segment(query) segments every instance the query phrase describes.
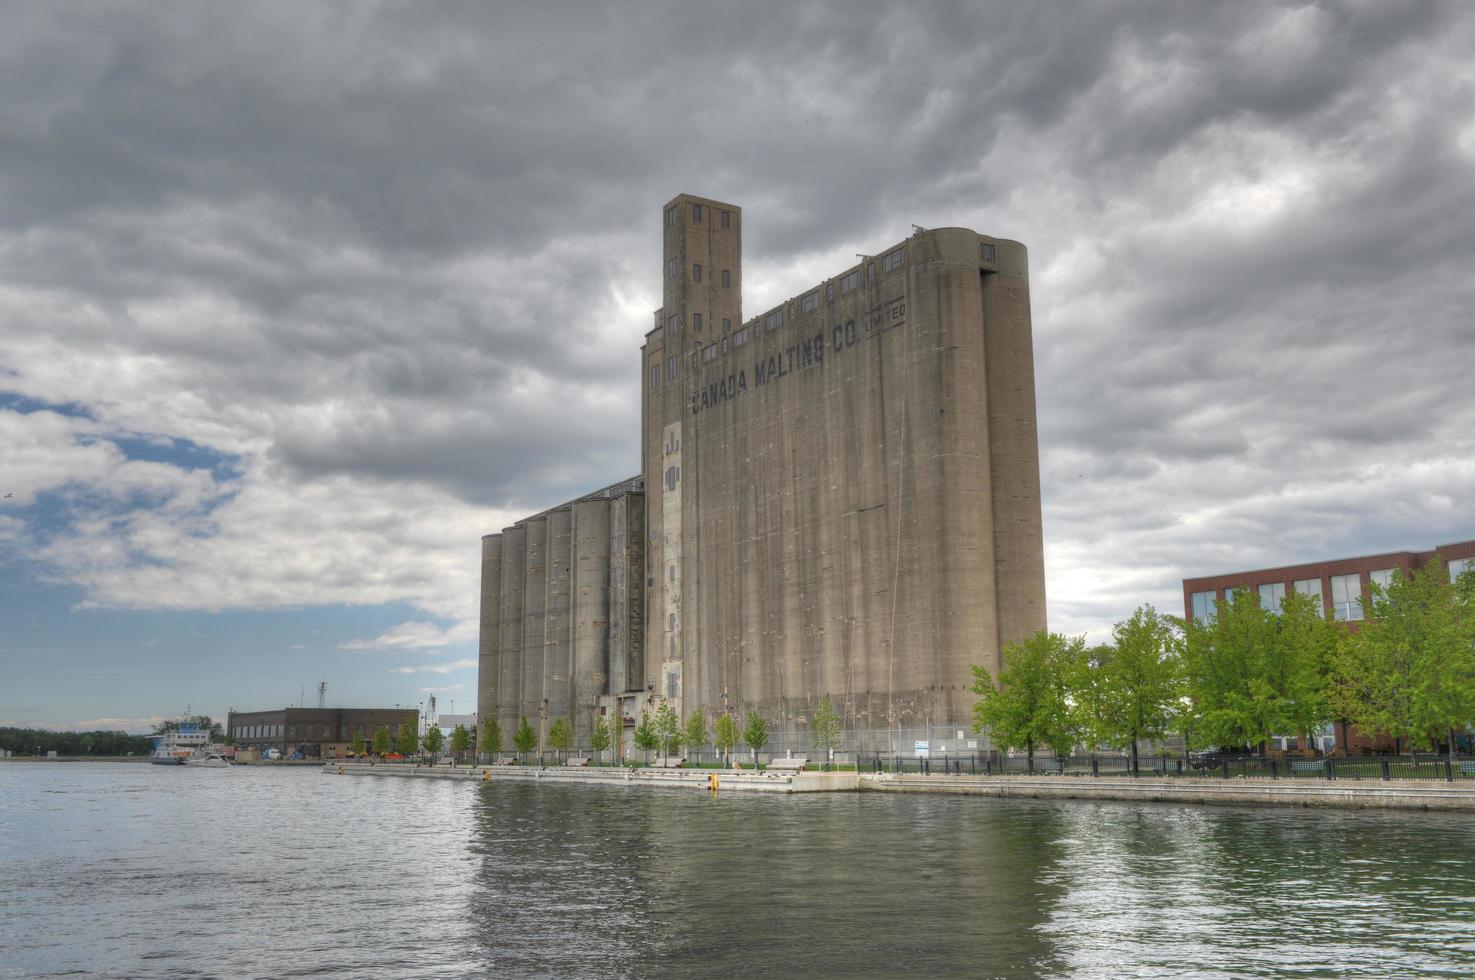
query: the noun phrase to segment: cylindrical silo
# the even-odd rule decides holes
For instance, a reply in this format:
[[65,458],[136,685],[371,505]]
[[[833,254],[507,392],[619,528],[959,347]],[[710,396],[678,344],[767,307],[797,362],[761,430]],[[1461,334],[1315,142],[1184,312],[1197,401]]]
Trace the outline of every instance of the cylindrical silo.
[[526,536],[524,527],[514,526],[502,530],[500,615],[499,620],[499,667],[497,688],[496,717],[501,730],[502,749],[510,752],[520,709],[523,630],[522,626],[526,573],[525,550]]
[[571,655],[570,646],[572,522],[572,511],[566,507],[548,514],[546,554],[547,580],[545,606],[543,697],[547,699],[547,725],[560,718],[570,720],[570,677]]
[[598,698],[607,691],[608,674],[610,609],[609,605],[610,555],[609,500],[601,498],[574,504],[573,543],[573,626],[572,647],[573,657],[571,707],[576,746],[587,746]]
[[497,533],[483,536],[482,542],[477,711],[478,723],[497,717],[500,662],[500,601],[502,562],[502,535]]
[[522,669],[519,715],[526,718],[535,730],[539,729],[542,701],[545,696],[543,688],[547,573],[546,559],[547,517],[541,516],[524,521],[526,534],[524,602],[523,606]]

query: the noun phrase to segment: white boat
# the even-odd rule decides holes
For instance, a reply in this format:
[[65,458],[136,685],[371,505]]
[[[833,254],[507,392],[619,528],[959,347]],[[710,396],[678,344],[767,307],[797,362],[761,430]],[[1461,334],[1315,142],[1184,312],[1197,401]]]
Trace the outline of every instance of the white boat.
[[193,755],[185,759],[184,765],[191,766],[217,768],[229,766],[231,762],[224,756],[216,752],[211,751],[204,754]]
[[211,747],[209,732],[199,730],[198,725],[191,721],[181,721],[176,729],[153,736],[155,747],[150,757],[150,763],[165,765],[182,765],[193,756],[207,754]]

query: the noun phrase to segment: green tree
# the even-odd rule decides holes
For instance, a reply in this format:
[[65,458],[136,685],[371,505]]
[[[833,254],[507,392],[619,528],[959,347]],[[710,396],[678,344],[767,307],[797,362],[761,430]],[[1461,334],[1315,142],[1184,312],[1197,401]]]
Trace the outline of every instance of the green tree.
[[471,734],[464,725],[458,724],[453,730],[451,738],[450,748],[459,761],[470,748],[471,740]]
[[374,733],[372,744],[372,749],[375,755],[382,757],[390,752],[391,748],[391,737],[387,727],[382,727]]
[[[611,739],[610,726],[606,724],[606,720],[596,714],[590,736],[590,746],[596,754],[596,763],[602,763],[602,753],[610,747]],[[611,716],[612,719],[618,716]]]
[[663,753],[664,762],[669,762],[670,754],[678,750],[681,744],[681,729],[679,717],[670,703],[663,701],[657,709],[654,722],[656,736]]
[[704,712],[698,707],[689,716],[682,732],[682,740],[689,750],[696,751],[709,742],[710,736]]
[[[1475,574],[1468,570],[1453,584],[1442,562],[1436,559],[1410,576],[1396,575],[1387,589],[1376,589],[1367,605],[1372,618],[1350,642],[1351,653],[1339,660],[1340,690],[1355,692],[1344,703],[1353,722],[1366,731],[1393,737],[1399,750],[1405,741],[1410,749],[1434,747],[1444,737],[1453,756],[1455,728],[1463,728],[1475,714]],[[1345,676],[1350,669],[1361,672],[1361,684]]]
[[538,736],[524,715],[521,719],[519,726],[514,735],[514,747],[519,754],[524,757],[534,749],[538,742]]
[[396,748],[400,754],[407,758],[411,758],[417,754],[420,742],[416,724],[406,723],[400,723]]
[[725,713],[718,717],[715,724],[714,743],[723,756],[724,762],[730,765],[730,750],[741,741],[741,734],[738,722],[729,714]]
[[182,723],[194,723],[200,731],[207,733],[213,742],[218,742],[223,738],[224,732],[221,724],[213,721],[211,716],[202,714],[185,715],[182,719],[167,719],[157,724],[152,734],[157,735],[178,730]]
[[635,729],[634,740],[636,747],[646,753],[645,762],[649,764],[649,753],[659,746],[660,740],[653,721],[648,711],[642,709],[641,718]]
[[1182,644],[1185,690],[1191,704],[1191,741],[1200,746],[1264,747],[1272,735],[1294,733],[1307,738],[1333,716],[1331,670],[1339,640],[1335,625],[1325,621],[1319,600],[1298,592],[1285,596],[1279,614],[1262,608],[1254,591],[1240,589],[1231,600],[1217,602],[1213,621],[1195,620],[1185,625]]
[[758,768],[758,754],[767,743],[769,738],[766,723],[756,712],[750,710],[743,733],[743,741],[752,749],[755,768]]
[[572,747],[573,735],[572,727],[568,719],[560,717],[554,720],[548,731],[548,744],[561,756]]
[[1132,773],[1138,772],[1138,743],[1143,740],[1159,740],[1167,735],[1182,694],[1178,633],[1170,619],[1159,616],[1150,604],[1137,609],[1130,618],[1115,625],[1113,632],[1114,646],[1085,651],[1086,679],[1077,685],[1082,693],[1076,703],[1090,711],[1080,726],[1105,744],[1115,747],[1129,747]]
[[821,699],[816,709],[811,725],[811,739],[816,748],[826,750],[827,760],[833,758],[833,751],[839,744],[842,730],[840,721],[829,696],[825,695]]
[[349,750],[354,757],[361,757],[365,752],[365,742],[362,734],[356,734],[350,743]]
[[993,741],[1006,748],[1025,748],[1032,769],[1036,745],[1047,744],[1059,755],[1068,754],[1077,739],[1077,720],[1068,698],[1068,686],[1085,654],[1084,639],[1042,631],[1021,642],[1008,644],[1003,651],[1003,665],[997,683],[985,668],[974,665],[972,692],[981,696],[973,711],[975,730],[988,733]]
[[429,725],[423,739],[423,746],[426,752],[431,756],[432,760],[437,759],[445,743],[444,735],[438,725]]
[[491,754],[494,758],[503,751],[502,734],[499,723],[496,718],[486,720],[483,727],[482,751]]

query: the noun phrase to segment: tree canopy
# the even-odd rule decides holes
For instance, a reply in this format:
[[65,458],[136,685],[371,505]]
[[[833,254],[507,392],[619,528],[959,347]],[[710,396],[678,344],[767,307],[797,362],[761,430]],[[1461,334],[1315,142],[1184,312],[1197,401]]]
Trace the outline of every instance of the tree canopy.
[[514,735],[513,741],[516,751],[523,755],[530,753],[537,745],[538,739],[536,733],[525,716],[521,718],[519,726]]
[[817,749],[829,751],[838,746],[842,732],[840,720],[829,696],[825,695],[820,699],[810,726],[811,740]]
[[698,750],[709,742],[710,736],[705,716],[701,709],[697,708],[689,716],[682,732],[682,741],[689,750]]
[[573,739],[573,732],[569,720],[561,717],[554,720],[548,731],[548,743],[556,752],[563,753],[570,749]]
[[741,741],[741,733],[737,721],[729,714],[724,713],[718,717],[715,724],[714,741],[715,746],[723,753],[724,758],[728,757],[732,748]]
[[481,743],[481,751],[496,755],[503,751],[503,735],[498,720],[493,718],[487,720],[483,725],[483,737]]
[[981,696],[974,708],[975,729],[988,734],[1002,748],[1025,748],[1032,765],[1036,746],[1049,745],[1058,756],[1068,754],[1076,741],[1079,726],[1068,697],[1069,685],[1085,655],[1084,639],[1042,631],[1022,642],[1007,644],[1003,652],[1003,666],[996,684],[987,670],[974,664],[973,692]]

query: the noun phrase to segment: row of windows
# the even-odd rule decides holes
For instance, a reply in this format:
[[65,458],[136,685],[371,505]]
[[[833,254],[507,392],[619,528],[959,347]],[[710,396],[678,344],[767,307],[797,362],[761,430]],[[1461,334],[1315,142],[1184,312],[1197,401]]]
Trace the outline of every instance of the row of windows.
[[[236,725],[232,734],[239,739],[261,739],[282,737],[284,725],[280,724]],[[324,722],[320,727],[314,723],[304,723],[300,726],[302,738],[320,737],[325,738],[333,738],[333,724]],[[345,740],[349,738],[351,726],[355,728],[358,736],[369,736],[365,723],[352,726],[346,723],[341,723],[338,737]],[[289,738],[297,738],[299,727],[296,723],[285,725],[285,735]],[[390,726],[393,733],[397,733],[398,724]]]
[[[703,205],[693,203],[691,207],[692,223],[697,224],[703,223],[705,209]],[[675,227],[679,220],[677,207],[673,206],[666,211],[665,218],[667,227]],[[732,213],[724,210],[719,212],[719,224],[722,229],[730,229]]]
[[[677,258],[673,257],[667,260],[667,272],[668,278],[676,278],[679,274],[679,267]],[[704,273],[703,266],[695,262],[692,267],[692,280],[697,283],[703,282]],[[723,268],[720,272],[720,280],[722,288],[731,288],[731,271]]]
[[[1364,617],[1361,580],[1358,572],[1328,577],[1333,617],[1339,621],[1361,621]],[[1212,590],[1191,594],[1192,618],[1206,622],[1214,622],[1216,615],[1215,604],[1216,592]],[[1257,586],[1261,607],[1276,614],[1280,613],[1285,595],[1285,583],[1268,583]],[[1293,581],[1292,587],[1295,592],[1313,597],[1320,606],[1323,599],[1322,579],[1314,578]],[[1391,587],[1397,568],[1386,568],[1368,571],[1369,584],[1385,589]],[[1475,560],[1454,560],[1449,566],[1452,581],[1467,565],[1475,564]],[[1235,595],[1244,589],[1237,587],[1224,589],[1224,601],[1232,602]]]

